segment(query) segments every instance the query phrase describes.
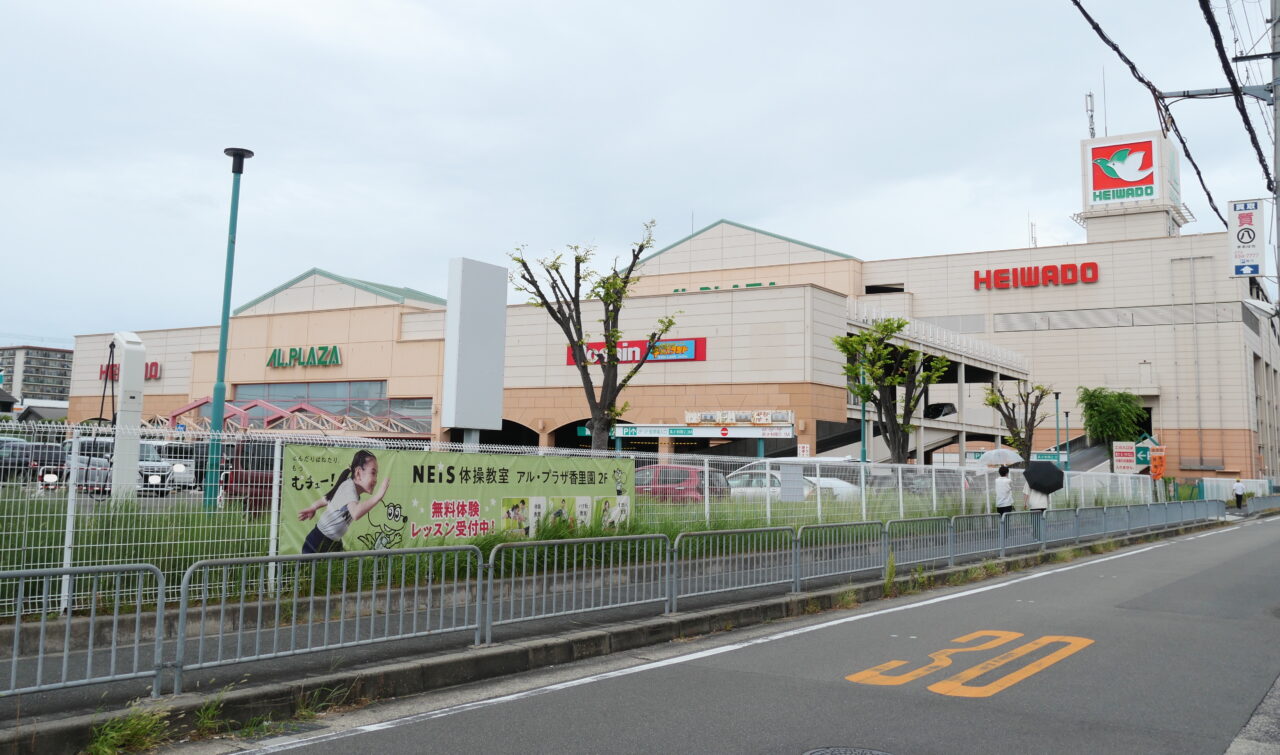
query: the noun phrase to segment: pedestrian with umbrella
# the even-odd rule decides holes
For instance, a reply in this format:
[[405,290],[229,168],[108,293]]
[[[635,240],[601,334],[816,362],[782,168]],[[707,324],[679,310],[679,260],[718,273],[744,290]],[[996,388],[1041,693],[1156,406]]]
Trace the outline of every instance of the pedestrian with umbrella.
[[1043,512],[1050,507],[1050,495],[1063,487],[1063,471],[1051,462],[1033,461],[1028,463],[1024,471],[1026,509],[1036,513],[1033,522],[1035,540],[1041,540],[1041,523]]

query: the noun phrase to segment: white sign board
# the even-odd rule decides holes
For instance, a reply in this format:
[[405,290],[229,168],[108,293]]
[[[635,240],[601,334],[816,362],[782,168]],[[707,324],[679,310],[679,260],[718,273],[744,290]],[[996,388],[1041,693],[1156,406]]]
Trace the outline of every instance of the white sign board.
[[441,427],[446,428],[501,430],[504,378],[507,275],[507,268],[464,258],[452,258],[449,269],[449,296],[445,319],[446,332]]
[[1228,240],[1232,269],[1230,277],[1244,277],[1263,275],[1266,221],[1265,216],[1265,202],[1257,200],[1230,201],[1228,220]]
[[748,426],[692,426],[652,425],[617,425],[614,431],[617,437],[626,438],[636,438],[640,437],[655,438],[663,437],[682,438],[794,438],[794,430],[792,426],[774,426],[770,427]]
[[1113,442],[1113,473],[1118,474],[1138,474],[1136,447],[1135,442]]
[[802,443],[797,445],[797,457],[807,457],[811,456],[811,449],[810,444]]

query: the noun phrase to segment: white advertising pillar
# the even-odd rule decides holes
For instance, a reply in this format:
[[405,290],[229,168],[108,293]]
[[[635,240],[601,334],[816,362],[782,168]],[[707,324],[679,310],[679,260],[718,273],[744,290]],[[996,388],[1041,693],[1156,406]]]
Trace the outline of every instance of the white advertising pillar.
[[115,424],[115,438],[112,462],[112,483],[113,498],[125,495],[135,490],[138,482],[139,440],[143,396],[145,348],[139,336],[131,332],[118,332],[113,335],[116,357],[120,366]]

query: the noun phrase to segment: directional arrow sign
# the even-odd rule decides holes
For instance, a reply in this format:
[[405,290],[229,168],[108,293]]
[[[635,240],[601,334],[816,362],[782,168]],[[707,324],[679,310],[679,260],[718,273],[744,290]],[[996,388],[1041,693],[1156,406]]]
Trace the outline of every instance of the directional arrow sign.
[[1232,277],[1256,276],[1262,273],[1263,256],[1265,248],[1265,235],[1261,230],[1267,228],[1265,216],[1265,203],[1259,200],[1242,200],[1229,202],[1228,230],[1229,248],[1231,255]]

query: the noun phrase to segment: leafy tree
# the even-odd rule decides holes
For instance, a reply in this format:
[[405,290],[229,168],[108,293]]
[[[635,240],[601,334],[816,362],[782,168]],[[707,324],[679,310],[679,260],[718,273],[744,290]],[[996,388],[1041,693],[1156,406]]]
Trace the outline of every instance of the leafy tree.
[[1113,391],[1104,387],[1090,388],[1079,386],[1077,394],[1083,417],[1084,429],[1090,438],[1107,442],[1109,452],[1114,441],[1136,440],[1142,433],[1141,422],[1147,417],[1141,398],[1134,394],[1121,391]]
[[1047,417],[1047,410],[1041,413],[1041,405],[1052,392],[1051,388],[1038,384],[1034,385],[1019,380],[1011,396],[1006,394],[1002,383],[986,387],[984,404],[995,409],[1000,416],[1008,432],[1007,443],[1026,461],[1030,460],[1033,449],[1032,444],[1035,430]]
[[[621,378],[617,346],[622,334],[619,326],[620,316],[626,301],[639,277],[633,272],[644,252],[652,247],[654,220],[645,223],[642,239],[633,245],[627,262],[620,270],[616,258],[611,270],[602,274],[588,268],[596,250],[591,246],[567,245],[567,261],[562,253],[529,262],[522,246],[510,255],[517,268],[511,277],[516,289],[532,296],[531,304],[544,309],[566,336],[584,389],[590,413],[589,425],[592,449],[608,448],[609,432],[615,421],[629,409],[628,403],[618,407],[619,396],[647,361],[654,344],[674,326],[674,316],[660,317],[648,336],[648,345],[638,361]],[[599,320],[604,348],[594,362],[587,360],[586,349],[590,336],[584,321],[584,309],[598,307],[602,315]]]
[[[911,421],[927,386],[938,382],[949,366],[949,361],[942,357],[929,357],[902,344],[899,335],[909,322],[902,318],[887,318],[856,334],[833,338],[835,345],[848,359],[844,369],[849,379],[849,391],[861,401],[875,405],[880,429],[894,463],[904,463],[908,460],[910,435],[915,429]],[[864,443],[870,442],[871,438],[863,438]]]

